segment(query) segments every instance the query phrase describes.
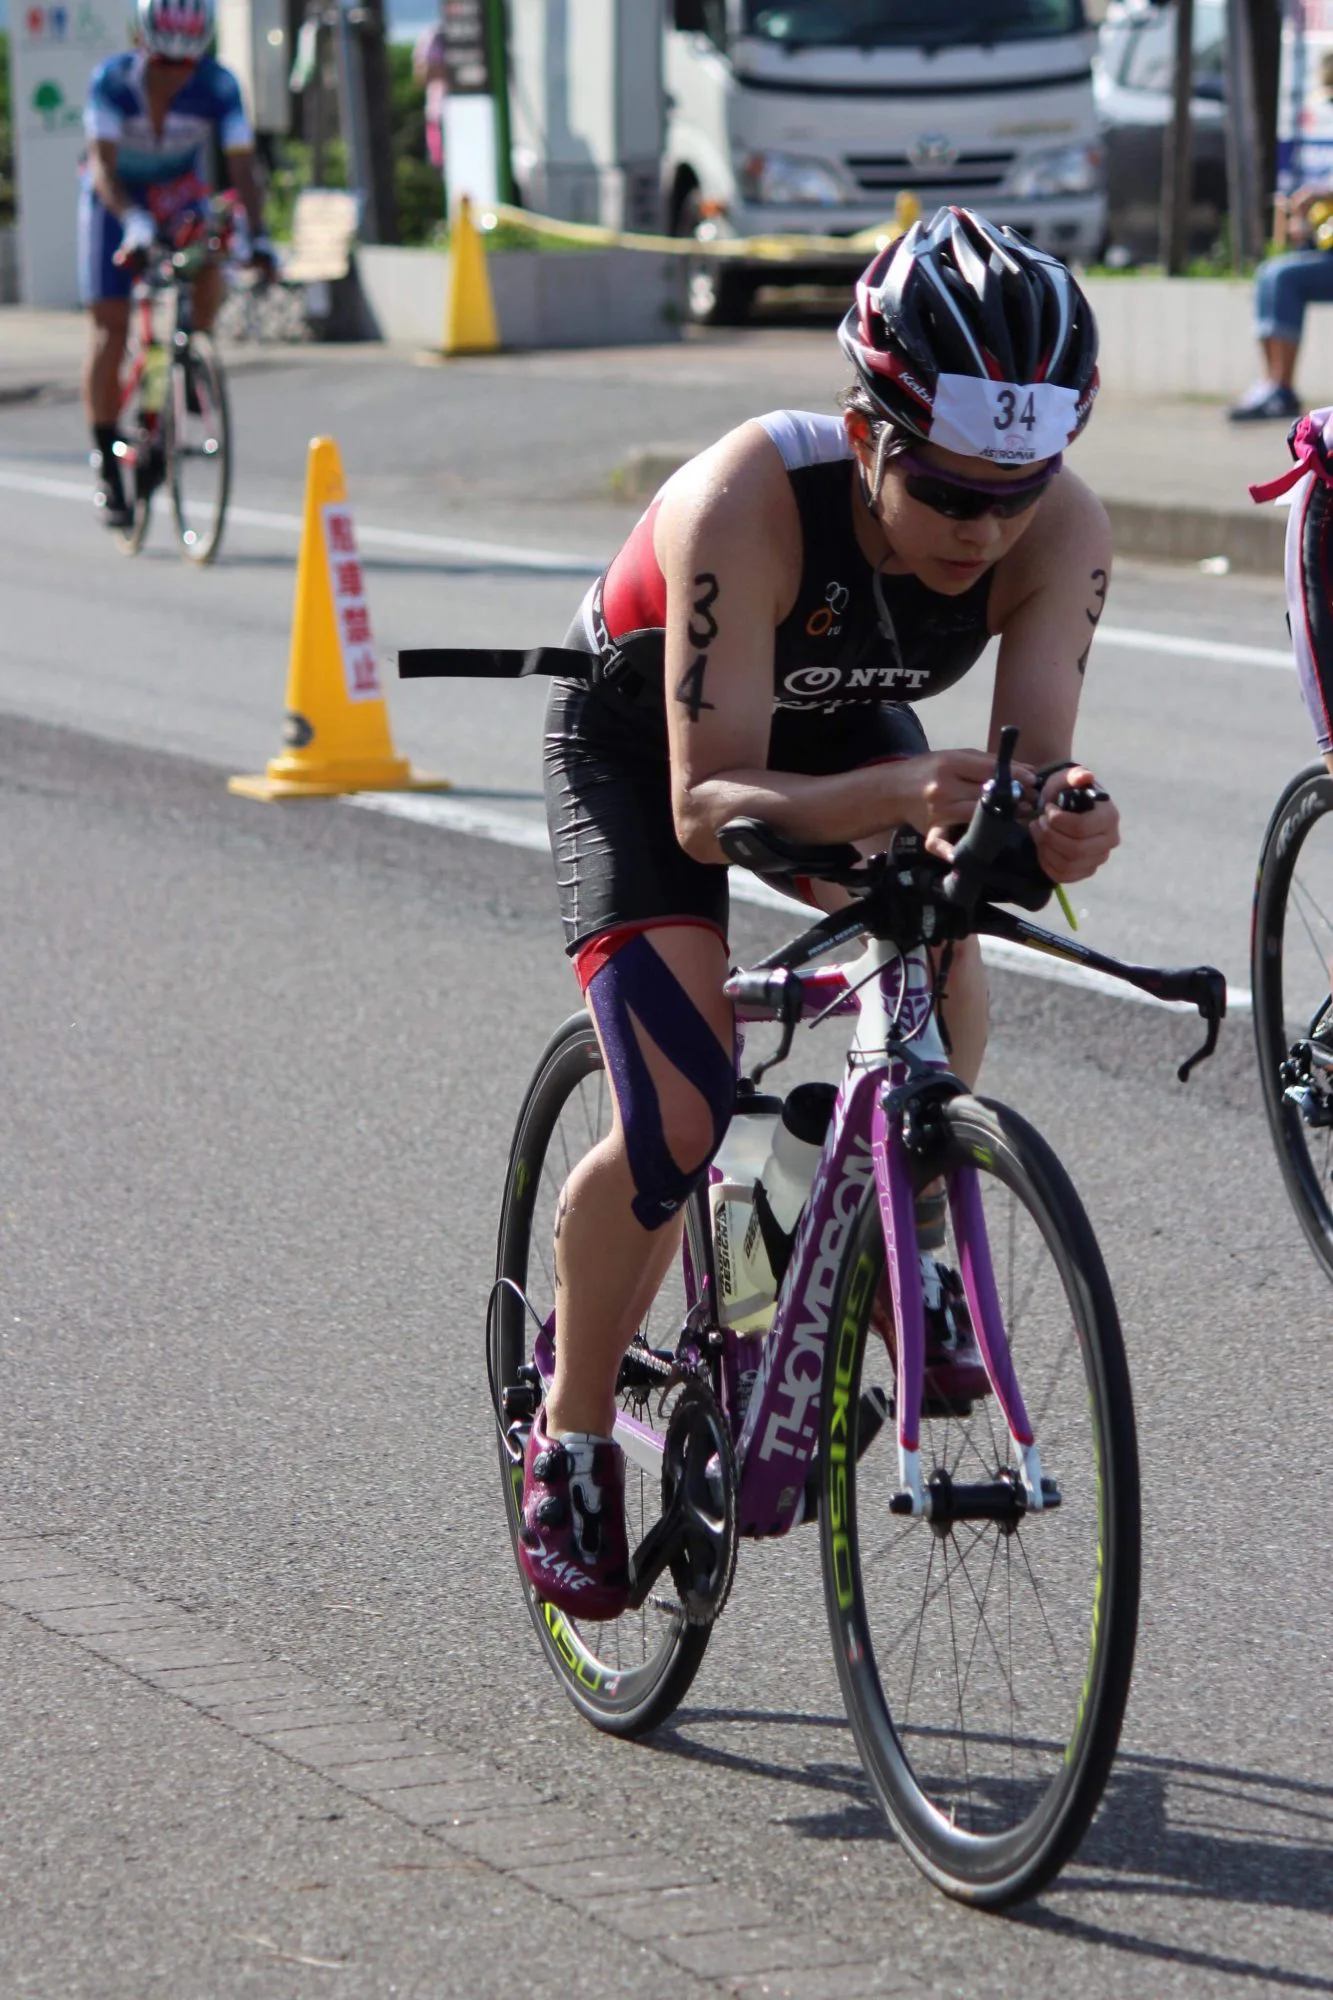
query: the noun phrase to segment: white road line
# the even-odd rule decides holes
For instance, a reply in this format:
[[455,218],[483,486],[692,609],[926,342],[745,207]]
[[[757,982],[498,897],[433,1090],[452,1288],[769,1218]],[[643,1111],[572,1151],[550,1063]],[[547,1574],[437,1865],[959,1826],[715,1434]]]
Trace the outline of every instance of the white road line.
[[[358,523],[358,534],[363,545],[465,558],[500,567],[555,573],[596,575],[606,558],[569,553]],[[1289,651],[1154,632],[1147,629],[1100,626],[1095,643],[1204,661],[1290,671],[1295,667]],[[87,485],[35,475],[0,463],[0,489],[89,504],[90,493]],[[302,526],[301,515],[232,506],[228,518],[235,523],[299,536]]]
[[1248,665],[1267,669],[1294,671],[1294,662],[1291,651],[1232,643],[1206,637],[1192,638],[1133,628],[1107,627],[1103,625],[1097,629],[1095,643],[1220,663]]
[[[358,537],[363,545],[467,559],[494,566],[556,574],[597,575],[606,558],[529,548],[358,523]],[[91,510],[89,485],[16,471],[0,464],[0,489],[76,502]],[[303,528],[302,516],[232,505],[227,514],[230,523],[299,536]]]
[[[549,841],[544,823],[461,798],[402,793],[362,793],[348,795],[344,802],[355,807],[549,856]],[[982,954],[987,963],[1018,974],[1155,1007],[1167,1005],[1178,1011],[1192,1011],[1177,1003],[1162,1003],[1096,970],[1056,960],[1006,940],[983,939]],[[743,873],[732,871],[730,894],[738,902],[808,917],[808,907]],[[1252,999],[1248,990],[1228,985],[1228,1008],[1232,1013],[1249,1011]]]

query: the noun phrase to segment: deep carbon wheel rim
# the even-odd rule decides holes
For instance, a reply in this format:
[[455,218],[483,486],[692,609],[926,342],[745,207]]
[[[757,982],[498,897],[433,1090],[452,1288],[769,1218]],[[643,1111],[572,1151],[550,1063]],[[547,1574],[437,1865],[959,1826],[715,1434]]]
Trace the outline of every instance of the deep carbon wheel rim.
[[[1041,1342],[1022,1328],[1049,1310],[1033,1290],[1024,1303],[1005,1267],[1006,1245],[988,1214],[996,1272],[1008,1319],[1019,1301],[1014,1357],[1043,1450],[1043,1469],[1062,1485],[1062,1509],[1026,1522],[1006,1537],[992,1524],[962,1523],[942,1538],[926,1522],[900,1522],[892,1539],[882,1501],[897,1477],[891,1428],[857,1465],[853,1442],[844,1467],[844,1545],[839,1555],[836,1505],[824,1527],[826,1584],[844,1693],[867,1771],[912,1857],[942,1888],[997,1907],[1032,1893],[1058,1868],[1092,1817],[1118,1733],[1132,1657],[1137,1589],[1137,1481],[1131,1422],[1129,1448],[1110,1449],[1107,1419],[1112,1410],[1098,1351],[1080,1348],[1077,1376],[1052,1351],[1043,1395]],[[867,1205],[836,1329],[834,1401],[854,1417],[880,1338],[869,1316],[881,1264],[877,1214]],[[963,1477],[993,1477],[1005,1456],[993,1440],[1004,1424],[974,1418],[922,1421],[922,1475],[943,1462]],[[1095,1412],[1079,1452],[1062,1430],[1087,1385]],[[1067,1260],[1056,1274],[1084,1313],[1083,1282]],[[904,1579],[899,1607],[879,1567],[896,1561]],[[915,1631],[904,1607],[920,1613]],[[1046,1250],[1063,1251],[1038,1231]],[[946,1435],[967,1427],[971,1440]],[[991,1140],[997,1168],[1004,1154]]]
[[[1285,1093],[1284,1064],[1310,1040],[1310,1030],[1330,993],[1330,971],[1333,966],[1333,781],[1321,763],[1309,767],[1294,779],[1276,808],[1266,833],[1256,894],[1252,970],[1256,1046],[1267,1115],[1284,1180],[1301,1225],[1325,1268],[1333,1275],[1333,1127],[1315,1125]],[[1316,1041],[1328,1039],[1322,1029]]]

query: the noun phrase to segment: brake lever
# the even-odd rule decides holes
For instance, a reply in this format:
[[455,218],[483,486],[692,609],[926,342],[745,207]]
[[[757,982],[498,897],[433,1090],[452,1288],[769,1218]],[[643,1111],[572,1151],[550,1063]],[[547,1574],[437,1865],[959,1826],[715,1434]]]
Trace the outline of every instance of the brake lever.
[[1215,1052],[1219,1036],[1220,1024],[1226,1013],[1226,983],[1224,975],[1214,968],[1201,968],[1199,978],[1202,993],[1194,996],[1200,1016],[1208,1023],[1204,1045],[1178,1067],[1177,1076],[1181,1083],[1187,1082],[1193,1069]]
[[954,846],[952,868],[940,886],[941,899],[962,911],[969,911],[976,902],[988,867],[997,858],[1015,816],[1021,793],[1012,776],[1012,758],[1019,734],[1017,726],[1007,725],[1001,730],[994,774],[985,784],[966,831]]

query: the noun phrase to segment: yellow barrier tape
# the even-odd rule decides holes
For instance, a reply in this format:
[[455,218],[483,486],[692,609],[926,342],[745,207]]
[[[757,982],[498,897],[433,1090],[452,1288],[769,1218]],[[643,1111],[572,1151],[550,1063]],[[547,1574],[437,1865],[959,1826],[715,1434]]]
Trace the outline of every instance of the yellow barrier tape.
[[483,232],[498,222],[520,227],[534,233],[598,247],[616,247],[663,254],[790,263],[812,255],[870,255],[896,239],[916,216],[911,214],[905,222],[895,217],[847,236],[795,235],[704,239],[618,231],[599,225],[571,223],[498,202],[480,215]]

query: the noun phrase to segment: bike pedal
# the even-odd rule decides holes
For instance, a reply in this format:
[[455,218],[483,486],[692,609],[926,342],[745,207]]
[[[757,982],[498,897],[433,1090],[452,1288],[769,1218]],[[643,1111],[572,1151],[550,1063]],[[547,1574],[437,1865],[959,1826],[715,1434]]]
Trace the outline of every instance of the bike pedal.
[[502,1392],[502,1407],[504,1416],[508,1424],[530,1423],[536,1414],[538,1399],[538,1391],[529,1382],[519,1382],[505,1386]]
[[1304,1122],[1313,1129],[1323,1129],[1333,1127],[1333,1099],[1307,1085],[1297,1085],[1286,1088],[1284,1097],[1297,1108]]

